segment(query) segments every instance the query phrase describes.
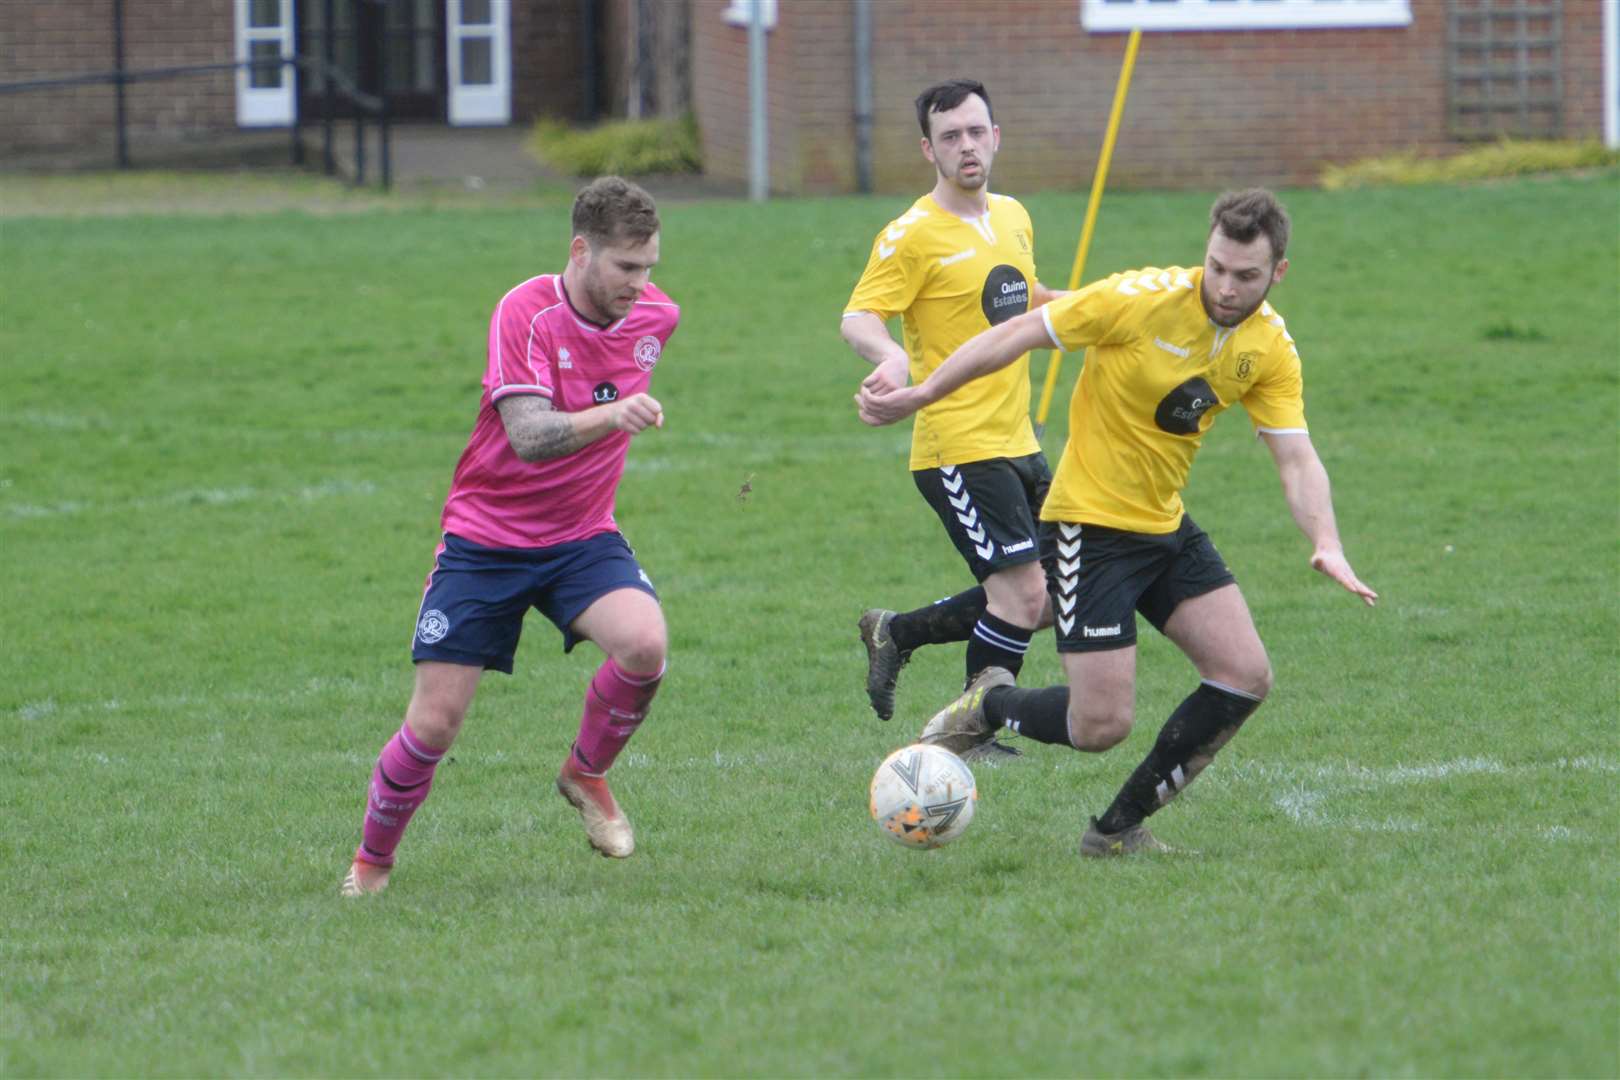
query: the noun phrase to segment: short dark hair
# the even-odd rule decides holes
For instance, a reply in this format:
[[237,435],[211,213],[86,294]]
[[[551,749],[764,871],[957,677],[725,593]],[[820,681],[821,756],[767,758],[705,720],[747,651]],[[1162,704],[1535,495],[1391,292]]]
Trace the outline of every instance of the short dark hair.
[[924,137],[931,138],[930,113],[949,111],[959,106],[970,95],[976,95],[983,99],[994,123],[989,94],[981,82],[960,78],[945,81],[931,86],[916,98],[917,117]]
[[617,176],[606,176],[595,179],[577,194],[572,210],[572,227],[574,235],[583,236],[593,249],[626,241],[636,244],[644,243],[660,230],[660,224],[655,203],[651,195],[638,185]]
[[1262,188],[1252,188],[1242,191],[1228,192],[1219,197],[1212,206],[1210,217],[1210,233],[1218,229],[1227,237],[1239,243],[1248,244],[1263,234],[1270,243],[1273,266],[1282,259],[1286,251],[1291,225],[1286,209],[1270,191]]

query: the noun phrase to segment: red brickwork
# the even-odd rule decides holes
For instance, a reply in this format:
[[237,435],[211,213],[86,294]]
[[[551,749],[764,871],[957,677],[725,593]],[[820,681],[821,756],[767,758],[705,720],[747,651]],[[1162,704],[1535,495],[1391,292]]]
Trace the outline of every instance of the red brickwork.
[[[693,0],[692,17],[693,98],[703,145],[706,172],[722,177],[747,178],[750,158],[750,125],[748,107],[749,66],[748,29],[725,24],[720,15],[728,6],[725,0]],[[806,190],[799,181],[797,117],[826,118],[836,113],[836,103],[807,101],[799,85],[799,69],[818,60],[810,47],[818,43],[814,38],[802,45],[794,38],[794,27],[802,21],[827,31],[827,25],[848,24],[850,6],[843,0],[804,5],[767,36],[767,119],[771,174],[775,190],[795,191]],[[849,70],[848,47],[841,58],[835,53],[830,59]],[[848,80],[838,96],[851,101]],[[822,17],[822,8],[835,13],[831,19]]]
[[[112,0],[76,0],[72,3],[6,1],[0,40],[0,81],[12,82],[111,71],[116,67]],[[228,62],[234,59],[234,7],[229,0],[129,0],[124,5],[124,60],[126,70]],[[0,156],[34,150],[112,145],[115,135],[115,92],[111,84],[0,95]],[[129,84],[124,92],[130,141],[175,140],[194,134],[235,128],[235,94],[233,73],[224,72]]]
[[[1443,154],[1460,146],[1447,135],[1446,6],[1443,0],[1413,0],[1414,23],[1402,29],[1145,33],[1109,182],[1146,187],[1208,187],[1250,182],[1310,183],[1324,164],[1401,150]],[[1009,190],[1088,187],[1094,171],[1127,35],[1084,33],[1075,0],[879,0],[873,3],[874,181],[879,190],[905,192],[927,185],[931,175],[920,155],[912,99],[931,82],[961,74],[979,79],[989,87],[1004,136],[996,183]],[[849,0],[785,1],[769,43],[771,182],[776,191],[822,193],[854,190],[853,5]],[[726,0],[695,0],[693,14],[694,95],[710,174],[733,179],[748,176],[747,30],[721,21]],[[1587,0],[1568,0],[1563,6],[1563,135],[1593,138],[1602,132],[1600,8]]]
[[1563,9],[1563,66],[1564,134],[1569,137],[1601,137],[1603,129],[1602,11],[1600,5],[1582,0],[1566,0]]

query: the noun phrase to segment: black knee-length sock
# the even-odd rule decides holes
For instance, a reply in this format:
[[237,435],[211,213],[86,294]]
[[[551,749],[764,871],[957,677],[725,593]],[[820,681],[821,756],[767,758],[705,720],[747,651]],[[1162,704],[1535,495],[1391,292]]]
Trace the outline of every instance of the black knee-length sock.
[[1253,712],[1260,706],[1262,700],[1205,681],[1179,705],[1162,729],[1152,750],[1127,780],[1106,812],[1098,820],[1098,828],[1105,833],[1116,833],[1140,823],[1184,790]]
[[1069,688],[1065,686],[1039,688],[995,687],[986,693],[984,701],[985,716],[995,727],[1004,727],[1018,734],[1043,743],[1072,746],[1068,731]]
[[889,632],[898,650],[908,652],[922,645],[966,641],[986,609],[987,599],[983,586],[977,586],[920,608],[898,614],[890,621]]

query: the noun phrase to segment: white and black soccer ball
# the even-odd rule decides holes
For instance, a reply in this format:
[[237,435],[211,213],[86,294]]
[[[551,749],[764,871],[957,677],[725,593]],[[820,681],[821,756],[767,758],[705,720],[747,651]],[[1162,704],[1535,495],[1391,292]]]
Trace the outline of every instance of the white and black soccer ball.
[[888,837],[910,848],[936,848],[960,836],[972,821],[978,796],[973,775],[961,758],[942,747],[919,743],[896,750],[881,763],[870,784],[870,813]]

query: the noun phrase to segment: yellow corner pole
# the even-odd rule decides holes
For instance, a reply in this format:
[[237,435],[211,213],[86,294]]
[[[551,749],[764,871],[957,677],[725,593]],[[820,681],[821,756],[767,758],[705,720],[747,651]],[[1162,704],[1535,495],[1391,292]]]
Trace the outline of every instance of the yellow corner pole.
[[[1130,33],[1092,186],[1082,232],[1067,289],[1073,291],[1079,287],[1087,254],[1090,244],[1112,154],[1122,116],[1141,36],[1141,29],[1133,29]],[[1035,431],[1037,439],[1042,436],[1061,366],[1062,352],[1055,348],[1051,350],[1049,363],[1036,415]]]

